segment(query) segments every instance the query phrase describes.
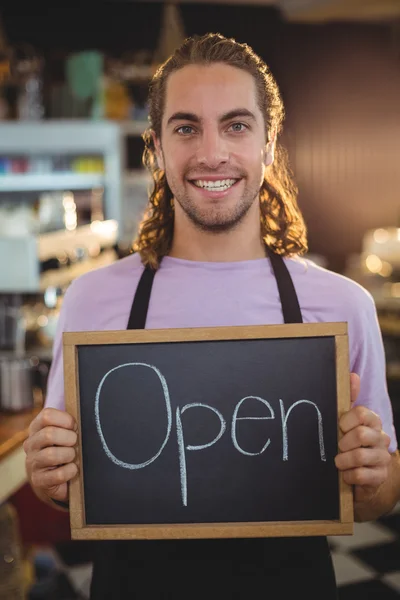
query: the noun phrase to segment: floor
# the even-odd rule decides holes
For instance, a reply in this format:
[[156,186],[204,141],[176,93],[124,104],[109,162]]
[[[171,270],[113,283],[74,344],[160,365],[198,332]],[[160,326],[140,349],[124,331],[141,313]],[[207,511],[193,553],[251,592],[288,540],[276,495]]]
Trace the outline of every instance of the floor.
[[391,600],[400,598],[400,502],[390,514],[376,521],[367,523],[356,523],[354,536],[337,536],[329,538],[331,547],[339,593],[339,600],[366,600]]
[[[389,600],[400,599],[400,502],[389,515],[374,522],[355,524],[354,536],[339,536],[329,537],[338,585],[339,600]],[[81,553],[78,565],[76,557],[68,546],[57,552],[53,549],[39,549],[36,555],[36,564],[38,575],[38,582],[32,590],[29,600],[86,600],[89,596],[91,573],[91,564],[85,560],[85,551]]]

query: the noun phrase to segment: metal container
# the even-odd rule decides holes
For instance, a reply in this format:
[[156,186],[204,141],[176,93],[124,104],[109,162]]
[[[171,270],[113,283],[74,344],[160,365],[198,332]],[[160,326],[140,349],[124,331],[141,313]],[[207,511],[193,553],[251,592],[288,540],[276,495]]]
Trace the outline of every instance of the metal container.
[[11,357],[4,357],[0,359],[0,410],[10,412],[18,412],[31,409],[35,406],[34,393],[34,371],[31,362],[29,358]]
[[[20,294],[6,294],[0,293],[0,350],[9,351],[20,351],[23,343],[23,330],[24,326],[22,310],[21,311],[22,299]],[[2,288],[1,283],[1,278],[4,274],[3,272],[0,278],[0,288]]]

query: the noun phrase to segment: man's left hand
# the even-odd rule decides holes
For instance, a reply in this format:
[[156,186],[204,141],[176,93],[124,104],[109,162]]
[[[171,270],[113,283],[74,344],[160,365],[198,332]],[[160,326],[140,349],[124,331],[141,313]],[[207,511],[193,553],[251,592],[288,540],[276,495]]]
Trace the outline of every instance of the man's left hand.
[[336,467],[343,472],[343,479],[347,484],[354,485],[355,501],[362,501],[367,496],[373,496],[377,490],[388,478],[391,456],[388,450],[390,438],[382,429],[382,422],[378,415],[364,406],[352,406],[357,398],[360,387],[360,380],[357,374],[351,373],[351,409],[340,417],[339,425],[343,435],[339,442],[339,453],[335,458]]

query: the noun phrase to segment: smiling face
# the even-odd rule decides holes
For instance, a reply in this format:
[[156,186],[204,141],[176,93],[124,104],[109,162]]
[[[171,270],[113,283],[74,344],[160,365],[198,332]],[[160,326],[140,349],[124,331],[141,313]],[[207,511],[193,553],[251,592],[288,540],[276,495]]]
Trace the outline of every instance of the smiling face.
[[243,70],[221,63],[209,65],[189,65],[173,73],[168,79],[160,139],[155,139],[158,163],[164,171],[175,200],[175,224],[189,221],[202,230],[212,232],[229,231],[242,221],[246,215],[254,214],[254,223],[259,227],[259,210],[258,195],[264,177],[266,144],[264,120],[257,103],[256,87],[252,76]]

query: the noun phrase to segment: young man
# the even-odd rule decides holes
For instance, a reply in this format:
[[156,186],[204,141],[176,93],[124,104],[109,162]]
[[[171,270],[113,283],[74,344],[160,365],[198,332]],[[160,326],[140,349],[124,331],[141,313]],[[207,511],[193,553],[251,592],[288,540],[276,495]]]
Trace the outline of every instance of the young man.
[[[50,504],[68,501],[68,482],[78,474],[75,463],[76,423],[64,410],[61,336],[63,331],[251,325],[297,321],[348,321],[354,407],[341,418],[342,438],[336,464],[353,487],[356,519],[369,521],[390,510],[400,497],[400,466],[389,398],[386,390],[384,352],[371,296],[356,283],[299,258],[307,250],[305,227],[296,202],[296,191],[277,140],[283,122],[283,107],[278,88],[267,66],[249,47],[212,33],[205,37],[188,39],[159,70],[152,81],[149,99],[151,128],[147,134],[144,161],[154,177],[154,187],[135,247],[136,253],[106,268],[89,273],[72,283],[65,297],[55,343],[46,406],[32,424],[25,446],[29,479],[37,495]],[[326,538],[307,538],[102,542],[93,568],[92,599],[149,598],[291,598],[304,592],[307,598],[330,600],[336,597],[336,586]],[[142,290],[144,281],[151,296]]]

